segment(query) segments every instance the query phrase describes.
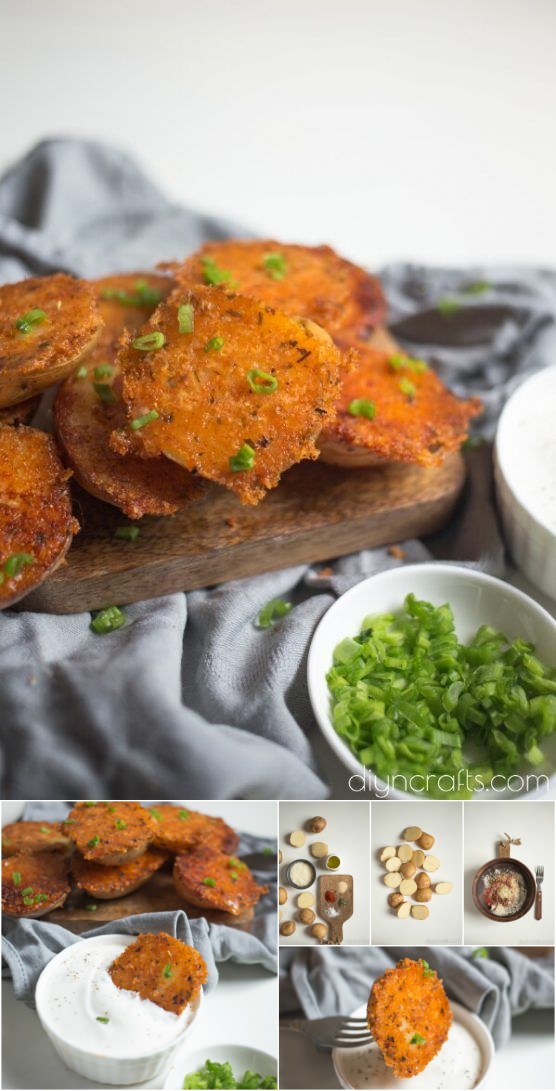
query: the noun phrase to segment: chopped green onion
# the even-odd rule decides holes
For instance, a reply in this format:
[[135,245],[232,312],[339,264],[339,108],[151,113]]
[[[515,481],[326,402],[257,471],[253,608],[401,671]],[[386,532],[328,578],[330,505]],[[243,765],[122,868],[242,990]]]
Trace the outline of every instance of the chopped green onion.
[[45,834],[49,834],[52,832],[51,828],[50,828],[46,826],[41,826],[40,828],[40,832]]
[[8,578],[13,578],[17,577],[25,566],[34,564],[34,558],[32,554],[22,552],[10,556],[3,565],[3,574]]
[[266,629],[271,627],[274,621],[284,617],[292,611],[292,603],[288,602],[281,598],[276,598],[268,602],[260,611],[256,620],[256,627],[262,629]]
[[206,284],[211,285],[218,285],[224,283],[232,283],[232,275],[230,271],[220,268],[214,260],[209,257],[201,257],[201,263],[203,275]]
[[158,350],[164,346],[165,342],[165,335],[159,331],[152,331],[151,333],[140,336],[132,341],[132,347],[137,350],[144,352],[149,352]]
[[130,429],[134,431],[139,430],[159,417],[159,413],[155,408],[132,420],[129,424]]
[[202,881],[203,885],[213,888],[217,885],[215,879],[209,877],[205,877]]
[[26,906],[30,906],[35,904],[34,899],[34,897],[30,896],[23,898],[23,901]]
[[112,377],[113,373],[113,367],[107,363],[95,366],[94,370],[94,374],[95,378],[100,380],[105,377]]
[[187,303],[179,306],[178,311],[178,328],[180,334],[190,333],[194,333],[194,309],[192,303]]
[[204,347],[205,354],[211,351],[220,351],[224,344],[224,339],[219,336],[215,336],[207,341]]
[[228,866],[236,868],[240,870],[246,868],[247,866],[243,861],[236,857],[230,857],[228,862]]
[[108,1024],[110,1021],[108,1017],[104,1017],[98,1016],[95,1020],[102,1024]]
[[262,851],[264,855],[269,855],[267,856],[275,855],[275,850],[270,846],[265,846]]
[[171,967],[171,963],[167,963],[164,965],[163,972],[163,977],[167,979],[169,979],[173,976],[173,972]]
[[365,399],[353,399],[348,406],[348,413],[353,416],[360,417],[364,417],[370,420],[374,419],[376,412],[376,406],[372,401]]
[[415,1033],[410,1040],[410,1044],[415,1045],[421,1045],[426,1043],[426,1039],[419,1033]]
[[97,801],[84,801],[84,803],[83,805],[87,807],[92,807],[97,805]]
[[19,886],[21,883],[21,874],[19,871],[16,871],[12,872],[12,879],[15,886]]
[[239,876],[238,877],[238,873],[235,871],[230,871],[230,876],[233,881],[237,881]]
[[92,904],[87,904],[85,907],[86,910],[90,912],[96,912],[98,908],[97,904],[90,903]]
[[425,373],[428,369],[428,364],[423,360],[399,354],[393,354],[388,361],[389,366],[393,370],[407,369],[418,374]]
[[246,374],[247,381],[252,391],[256,393],[269,394],[275,392],[279,385],[276,377],[257,368],[249,370]]
[[399,388],[401,392],[407,396],[410,402],[413,401],[416,391],[416,387],[410,380],[406,378],[402,378],[399,383]]
[[35,896],[34,900],[36,904],[39,904],[43,902],[48,901],[48,895],[44,893],[40,893],[36,895]]
[[263,266],[268,275],[274,280],[282,280],[286,274],[287,270],[287,263],[285,258],[282,254],[275,252],[264,254],[263,261]]
[[229,458],[229,464],[232,472],[240,472],[252,469],[255,462],[255,451],[248,443],[244,443],[237,453]]
[[153,807],[154,808],[149,808],[150,813],[155,819],[155,820],[160,822],[162,819],[162,815],[160,811]]
[[135,282],[135,292],[131,293],[124,290],[107,286],[101,292],[101,298],[108,300],[114,300],[124,306],[140,308],[149,308],[154,309],[161,301],[163,297],[163,293],[159,290],[151,286],[144,280],[139,280]]
[[110,384],[98,382],[93,382],[93,388],[100,399],[100,400],[107,404],[114,404],[117,399]]
[[95,834],[87,843],[89,847],[95,847],[99,844],[100,840],[99,834]]
[[140,536],[140,528],[133,525],[126,526],[122,526],[117,528],[114,534],[115,539],[134,542]]
[[490,290],[492,286],[488,281],[480,280],[479,281],[473,282],[468,285],[463,289],[466,295],[480,295]]
[[86,366],[83,365],[76,369],[75,376],[78,379],[82,379],[87,378],[88,374],[88,370]]
[[114,806],[107,806],[107,812],[110,813],[114,813],[116,809]]
[[189,813],[187,810],[183,809],[179,811],[178,818],[183,821],[187,820],[189,817]]
[[62,824],[76,824],[76,820],[74,819],[68,818],[64,820],[62,820]]
[[34,894],[34,890],[32,886],[28,886],[21,891],[22,896],[28,896]]
[[126,824],[125,820],[121,819],[117,819],[115,822],[115,828],[118,830],[122,830],[126,829]]
[[39,308],[34,308],[27,312],[22,316],[17,318],[15,322],[15,326],[18,331],[25,334],[31,331],[34,327],[42,324],[47,317],[46,312]]
[[477,947],[472,953],[472,958],[489,958],[489,953],[487,947]]
[[448,317],[460,310],[462,305],[459,301],[451,297],[443,297],[437,301],[436,307],[440,314],[446,317]]
[[99,635],[103,635],[121,628],[125,623],[125,616],[118,606],[112,606],[99,611],[91,621],[90,626],[91,630]]

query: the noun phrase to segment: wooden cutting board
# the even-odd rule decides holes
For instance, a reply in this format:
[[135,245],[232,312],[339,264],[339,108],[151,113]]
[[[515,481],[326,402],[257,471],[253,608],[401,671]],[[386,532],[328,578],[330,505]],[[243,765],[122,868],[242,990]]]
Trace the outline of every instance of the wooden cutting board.
[[257,507],[244,507],[228,490],[209,485],[203,499],[171,518],[146,518],[140,521],[141,534],[134,544],[114,539],[114,531],[127,521],[118,510],[75,488],[76,510],[82,526],[63,565],[49,579],[21,602],[20,609],[54,613],[72,613],[134,602],[181,590],[189,590],[303,563],[319,562],[360,550],[434,533],[450,519],[465,480],[464,461],[457,453],[435,468],[391,464],[380,468],[349,470],[309,461],[292,468]]
[[[343,924],[353,916],[353,876],[345,874],[332,873],[318,877],[317,911],[320,917],[328,926],[328,938],[325,942],[331,945],[340,945],[343,941]],[[326,896],[327,892],[332,892],[336,899],[334,903],[327,901]],[[347,889],[340,894],[337,887],[340,882],[347,884]],[[331,916],[331,911],[338,915]]]

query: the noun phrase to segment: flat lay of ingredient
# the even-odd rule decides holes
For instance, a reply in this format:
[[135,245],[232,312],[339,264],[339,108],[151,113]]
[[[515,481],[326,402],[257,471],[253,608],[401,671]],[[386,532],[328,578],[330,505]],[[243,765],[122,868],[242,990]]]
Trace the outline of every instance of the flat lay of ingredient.
[[[380,853],[380,861],[384,866],[383,882],[389,889],[388,904],[399,919],[406,919],[410,916],[418,920],[426,920],[429,915],[429,904],[433,899],[433,895],[447,895],[453,890],[453,883],[447,880],[436,882],[430,878],[441,866],[441,861],[429,851],[435,846],[435,837],[418,826],[408,826],[402,831],[403,843],[396,847],[391,845],[383,848]],[[409,842],[414,842],[418,846],[415,850]],[[417,904],[411,904],[408,898]]]

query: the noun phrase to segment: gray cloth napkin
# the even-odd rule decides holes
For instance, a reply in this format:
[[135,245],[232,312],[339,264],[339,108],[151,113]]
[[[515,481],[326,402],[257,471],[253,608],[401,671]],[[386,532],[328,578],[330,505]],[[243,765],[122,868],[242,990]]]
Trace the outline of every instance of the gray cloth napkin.
[[510,1037],[512,1017],[533,1009],[550,1009],[554,1007],[554,955],[530,959],[513,948],[495,947],[489,949],[489,958],[473,957],[473,948],[435,947],[402,947],[280,949],[280,1014],[284,1016],[301,1009],[307,1018],[313,1019],[335,1014],[348,1014],[361,1004],[366,1004],[373,980],[402,958],[424,958],[443,980],[448,996],[480,1017],[490,1030],[497,1048],[501,1048]]
[[[89,614],[54,616],[6,610],[0,619],[0,730],[2,797],[186,795],[190,798],[321,798],[330,792],[329,782],[313,751],[314,724],[305,683],[306,651],[315,626],[336,595],[365,576],[399,562],[381,548],[338,561],[331,579],[319,578],[308,565],[189,594],[176,594],[126,608],[127,626],[101,639],[89,631]],[[172,206],[121,152],[94,142],[56,139],[42,143],[0,181],[0,281],[62,269],[85,275],[151,267],[158,260],[183,256],[205,239],[239,232],[237,227]],[[394,332],[411,350],[429,354],[445,378],[463,393],[479,393],[488,404],[484,427],[489,435],[503,399],[517,380],[554,358],[556,289],[554,274],[528,269],[455,271],[392,265],[381,273],[391,308]],[[452,559],[482,560],[492,571],[502,572],[503,551],[490,501],[488,452],[470,454],[470,474],[464,503],[450,529],[429,544],[435,555]],[[297,608],[272,630],[256,631],[252,623],[261,607],[276,595],[290,598]],[[434,307],[439,296],[449,293],[463,304],[457,312],[445,317]],[[430,557],[422,543],[404,543],[406,560]],[[481,278],[493,286],[478,296],[465,289]]]
[[[229,960],[250,965],[260,965],[272,974],[276,974],[277,935],[276,922],[276,873],[251,867],[257,881],[270,888],[255,907],[255,916],[250,932],[245,932],[220,924],[210,924],[203,918],[189,920],[185,912],[180,910],[158,913],[144,913],[108,923],[77,936],[61,926],[40,920],[15,920],[4,916],[2,922],[3,976],[12,976],[16,998],[26,1000],[32,999],[38,977],[49,959],[60,950],[84,937],[115,933],[131,934],[164,931],[195,947],[205,959],[209,970],[209,977],[205,990],[210,991],[218,981],[217,963]],[[67,817],[72,802],[29,801],[24,810],[23,819],[31,821],[57,822]],[[276,841],[240,832],[238,855],[276,851]],[[142,800],[145,806],[155,806],[158,800]],[[183,803],[187,801],[177,799],[170,802]]]

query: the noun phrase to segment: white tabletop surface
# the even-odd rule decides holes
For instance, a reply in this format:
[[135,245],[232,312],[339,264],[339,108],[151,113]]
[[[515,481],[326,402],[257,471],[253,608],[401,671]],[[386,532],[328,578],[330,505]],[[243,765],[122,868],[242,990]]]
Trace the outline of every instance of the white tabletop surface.
[[[371,879],[372,899],[371,939],[374,945],[449,945],[462,943],[462,808],[460,802],[420,800],[416,803],[401,801],[374,801],[371,805]],[[453,882],[453,890],[447,895],[433,895],[427,906],[430,916],[424,921],[412,918],[398,919],[394,910],[388,906],[387,898],[392,891],[384,884],[385,866],[380,860],[381,850],[387,846],[397,847],[406,842],[402,835],[404,828],[415,825],[435,837],[435,843],[428,853],[437,857],[441,866],[430,874],[431,884],[447,880]],[[405,900],[416,906],[414,898],[410,896]],[[415,850],[420,846],[412,842],[409,846]]]
[[[494,802],[473,802],[464,804],[464,853],[465,887],[464,938],[466,944],[485,946],[494,945],[553,945],[555,940],[554,923],[554,804],[550,802],[500,801]],[[503,838],[505,833],[522,841],[520,846],[511,846],[510,855],[526,864],[535,875],[535,865],[544,864],[545,876],[542,887],[543,901],[542,921],[535,921],[533,908],[520,920],[508,922],[491,921],[478,912],[473,903],[471,891],[473,877],[481,865],[498,856],[496,843]]]
[[[309,935],[309,929],[297,921],[297,897],[301,892],[288,884],[286,878],[286,867],[295,859],[306,859],[314,864],[318,876],[326,873],[323,862],[311,856],[309,844],[319,841],[327,843],[330,854],[339,855],[341,862],[337,874],[349,874],[353,876],[354,914],[343,926],[344,944],[364,944],[369,942],[369,912],[370,809],[368,803],[357,801],[340,801],[292,802],[286,801],[279,804],[279,847],[284,855],[280,871],[280,882],[288,892],[288,902],[282,906],[282,920],[293,920],[297,922],[296,932],[290,937],[280,935],[280,944],[313,944],[317,942]],[[305,822],[316,815],[324,818],[328,824],[322,833],[310,834],[305,829]],[[300,830],[306,833],[306,844],[300,848],[291,847],[288,839],[291,831]],[[308,889],[317,897],[317,883]]]

